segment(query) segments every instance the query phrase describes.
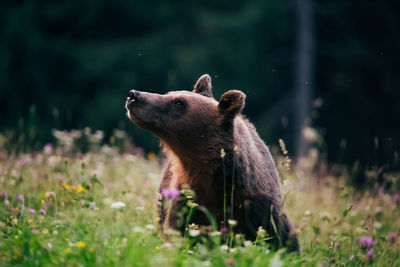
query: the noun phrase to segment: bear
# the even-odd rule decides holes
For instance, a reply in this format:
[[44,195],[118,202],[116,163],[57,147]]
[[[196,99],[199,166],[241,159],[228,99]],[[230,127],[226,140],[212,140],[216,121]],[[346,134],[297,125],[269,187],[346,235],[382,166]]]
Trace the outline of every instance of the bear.
[[[300,245],[294,230],[287,217],[281,210],[282,200],[280,179],[273,159],[268,148],[258,134],[252,123],[241,113],[244,107],[246,95],[240,90],[230,90],[223,93],[218,102],[213,96],[211,78],[208,74],[204,74],[195,83],[193,91],[171,91],[164,95],[131,90],[128,95],[125,104],[128,118],[139,127],[149,131],[158,137],[166,158],[166,166],[163,172],[159,189],[160,194],[167,189],[190,189],[194,191],[197,204],[204,207],[215,216],[219,227],[226,226],[227,217],[236,221],[235,232],[244,234],[247,239],[255,240],[259,226],[266,230],[278,246],[286,246],[288,251],[300,253]],[[179,200],[172,200],[168,207],[160,206],[160,223],[166,227],[183,230],[177,215],[182,204]],[[210,224],[205,215],[197,212],[190,221],[200,225]]]

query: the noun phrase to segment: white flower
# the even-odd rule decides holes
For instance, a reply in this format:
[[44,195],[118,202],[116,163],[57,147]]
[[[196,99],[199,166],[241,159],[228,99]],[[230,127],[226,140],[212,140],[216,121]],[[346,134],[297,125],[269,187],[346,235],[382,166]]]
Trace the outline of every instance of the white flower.
[[191,229],[190,231],[189,229],[189,234],[190,236],[195,237],[199,235],[200,233],[200,231],[196,229]]
[[249,240],[245,240],[247,241],[244,241],[244,246],[247,247],[251,246],[252,244],[253,243]]
[[237,225],[237,221],[232,219],[228,219],[228,224],[232,226],[236,226]]
[[134,226],[133,230],[132,228],[133,232],[138,233],[139,232],[143,232],[143,228],[141,227],[136,226],[135,228]]
[[221,250],[223,250],[227,251],[229,248],[227,245],[222,245],[220,246]]
[[155,228],[154,225],[150,224],[148,224],[147,226],[146,224],[146,229],[153,230]]
[[111,204],[111,208],[114,209],[119,209],[124,207],[127,205],[123,202],[114,202]]
[[310,214],[312,213],[308,210],[306,210],[304,214],[306,216],[312,215]]
[[48,248],[51,249],[52,248],[52,244],[50,243],[51,242],[47,243]]
[[268,248],[266,251],[266,254],[269,254],[270,252],[270,250]]

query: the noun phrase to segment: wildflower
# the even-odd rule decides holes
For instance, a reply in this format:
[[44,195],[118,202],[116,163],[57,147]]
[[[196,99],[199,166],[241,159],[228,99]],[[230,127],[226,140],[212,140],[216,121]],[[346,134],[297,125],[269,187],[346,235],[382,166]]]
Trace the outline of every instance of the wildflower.
[[15,197],[15,199],[20,201],[24,201],[24,195],[22,194],[16,194]]
[[374,243],[373,241],[373,237],[365,236],[361,236],[360,241],[360,246],[363,248],[368,248],[372,247]]
[[86,242],[82,241],[80,241],[76,243],[77,247],[81,248],[86,246]]
[[43,198],[41,201],[42,206],[45,202],[45,200]]
[[64,185],[62,185],[64,189],[68,190],[71,189],[71,186],[63,184]]
[[340,248],[340,243],[336,242],[335,245],[336,248]]
[[34,228],[31,232],[36,235],[40,233],[40,230],[35,229]]
[[77,189],[76,187],[76,192],[79,193],[84,192],[82,193],[86,192],[86,190],[83,186],[82,188],[82,185],[78,185]]
[[32,223],[33,221],[34,220],[30,219],[29,218],[28,223]]
[[7,192],[3,191],[0,195],[0,197],[6,199],[8,195]]
[[365,254],[366,258],[370,260],[371,259],[375,258],[376,254],[375,256],[374,252],[372,248],[369,250],[367,250],[369,251]]
[[229,225],[232,226],[236,226],[237,225],[237,221],[232,219],[229,219],[228,222]]
[[48,143],[44,146],[43,151],[45,154],[52,154],[53,151],[53,147],[51,143]]
[[266,254],[269,254],[270,252],[270,250],[268,248],[266,251]]
[[50,250],[52,248],[52,244],[49,242],[48,241],[47,245]]
[[220,152],[220,155],[223,160],[226,155],[225,150],[222,148]]
[[46,210],[44,209],[40,209],[40,211],[39,211],[41,215],[45,215],[46,214]]
[[195,237],[199,235],[200,233],[200,231],[196,229],[191,229],[190,231],[189,229],[189,234],[191,237]]
[[233,150],[237,155],[238,152],[238,148],[235,144],[235,146]]
[[354,255],[352,255],[349,257],[349,261],[352,261],[354,259]]
[[119,209],[124,207],[127,205],[123,202],[113,202],[110,207],[113,209]]
[[389,237],[393,243],[396,241],[397,237],[397,233],[395,232],[390,232],[389,235]]
[[85,208],[85,203],[83,199],[81,202],[81,208]]
[[161,193],[164,198],[169,199],[175,200],[175,199],[179,197],[180,193],[180,190],[175,188],[171,189],[165,188],[163,188]]
[[245,240],[247,241],[244,241],[244,246],[247,247],[251,246],[252,244],[253,243],[249,240]]
[[224,235],[229,233],[229,229],[226,227],[224,227],[220,229],[221,234]]
[[150,161],[154,161],[156,158],[156,154],[152,152],[149,152],[147,156],[147,159]]
[[155,219],[156,222],[159,222],[160,221],[160,217],[158,215]]
[[22,210],[18,210],[17,213],[17,217],[18,217],[22,214]]
[[156,246],[155,249],[156,250],[158,251],[159,250],[159,246]]
[[55,197],[56,197],[56,193],[54,192],[46,192],[45,194],[46,198]]
[[9,206],[9,200],[6,199],[4,202],[4,203],[6,207]]
[[110,235],[109,234],[105,232],[104,235],[105,238],[110,238]]
[[319,243],[321,242],[320,238],[316,238],[316,243],[320,244]]
[[29,213],[32,214],[36,214],[36,210],[34,209],[29,209]]
[[154,225],[150,224],[148,224],[147,226],[146,224],[146,229],[153,230],[154,229]]
[[88,251],[90,252],[88,253],[94,253],[96,251],[92,248],[91,247]]
[[336,260],[335,257],[331,257],[330,259],[331,263],[335,263]]
[[227,251],[229,248],[227,245],[222,245],[220,246],[221,250],[223,250]]
[[21,167],[25,165],[25,160],[23,159],[19,159],[17,162],[18,167]]
[[260,226],[258,229],[257,234],[261,237],[265,237],[266,233],[266,230],[264,229]]
[[392,200],[394,203],[398,203],[396,202],[398,201],[400,197],[398,193],[396,193],[392,196]]
[[44,228],[42,232],[45,234],[48,234],[48,229],[46,228]]
[[96,207],[96,202],[90,202],[89,206],[91,209],[95,209]]

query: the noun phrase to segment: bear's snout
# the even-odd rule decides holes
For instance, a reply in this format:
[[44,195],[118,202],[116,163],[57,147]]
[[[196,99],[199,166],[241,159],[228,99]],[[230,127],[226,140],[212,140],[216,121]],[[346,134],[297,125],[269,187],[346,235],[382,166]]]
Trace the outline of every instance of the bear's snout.
[[132,100],[134,101],[138,99],[140,95],[140,92],[135,90],[130,90],[128,94],[127,100]]

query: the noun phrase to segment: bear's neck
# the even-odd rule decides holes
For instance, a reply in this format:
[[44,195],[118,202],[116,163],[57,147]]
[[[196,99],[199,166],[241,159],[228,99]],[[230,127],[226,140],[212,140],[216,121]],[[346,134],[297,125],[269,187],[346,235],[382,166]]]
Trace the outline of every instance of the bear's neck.
[[[173,175],[169,187],[171,188],[186,189],[190,189],[194,190],[197,196],[197,199],[208,199],[208,196],[212,195],[210,191],[213,187],[212,185],[215,172],[218,167],[218,162],[222,159],[209,159],[211,158],[204,159],[198,158],[194,160],[189,157],[185,157],[185,155],[180,155],[164,143],[163,146],[163,152],[167,157],[170,164],[170,170]],[[198,204],[204,204],[203,202]]]

